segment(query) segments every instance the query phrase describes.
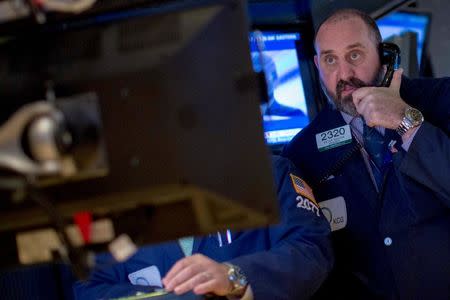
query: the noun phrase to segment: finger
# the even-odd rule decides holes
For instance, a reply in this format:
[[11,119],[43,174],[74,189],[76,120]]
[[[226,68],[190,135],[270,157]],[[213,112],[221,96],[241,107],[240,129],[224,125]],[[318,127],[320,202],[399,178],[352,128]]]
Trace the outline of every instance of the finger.
[[179,272],[190,264],[188,257],[181,259],[175,263],[163,279],[163,282],[165,285],[173,279]]
[[194,264],[190,264],[184,268],[179,271],[175,276],[169,280],[165,280],[165,288],[169,291],[173,291],[176,287],[192,278],[201,272],[202,269],[201,266]]
[[227,279],[225,282],[221,282],[219,279],[215,278],[213,279],[197,285],[197,286],[194,287],[193,292],[198,295],[201,295],[209,293],[213,293],[219,296],[221,296],[225,295],[231,291],[232,289],[231,284]]
[[213,280],[213,277],[211,273],[207,272],[202,272],[200,273],[199,273],[194,276],[190,276],[189,279],[179,284],[175,287],[173,291],[178,295],[183,294],[194,289],[195,287],[199,285]]
[[393,77],[391,83],[389,87],[389,89],[394,90],[398,92],[400,89],[401,82],[402,78],[403,70],[401,67],[394,72]]
[[357,111],[359,115],[364,116],[364,114],[363,114],[366,109],[367,105],[367,98],[362,98],[358,103],[358,105],[355,105]]
[[361,87],[363,88],[359,88],[352,93],[352,99],[354,104],[357,109],[361,101],[367,96],[373,92],[373,88],[371,87]]
[[184,277],[178,277],[183,276],[189,271],[194,272],[198,272],[202,269],[205,262],[208,262],[208,258],[201,254],[194,254],[194,255],[187,257],[181,259],[175,263],[175,265],[171,268],[162,281],[166,288],[173,288],[173,284],[172,282],[175,278],[179,279]]

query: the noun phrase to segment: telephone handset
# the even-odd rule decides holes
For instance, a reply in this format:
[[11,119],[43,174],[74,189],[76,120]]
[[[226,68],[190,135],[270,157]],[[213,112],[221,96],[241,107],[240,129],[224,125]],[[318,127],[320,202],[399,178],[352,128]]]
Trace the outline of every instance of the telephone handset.
[[387,67],[385,75],[383,79],[379,85],[381,87],[389,87],[393,77],[394,71],[397,70],[400,64],[400,48],[396,44],[392,43],[380,43],[379,47],[380,59],[382,65],[386,65]]
[[[397,70],[400,64],[400,48],[396,44],[390,43],[380,43],[379,47],[380,59],[382,65],[386,65],[386,72],[379,86],[380,87],[389,87],[391,83],[393,76],[395,70]],[[316,182],[319,185],[326,181],[328,177],[332,175],[343,167],[347,161],[351,159],[353,155],[360,151],[363,146],[361,145],[355,137],[353,137],[356,142],[354,146],[339,160],[334,163]]]

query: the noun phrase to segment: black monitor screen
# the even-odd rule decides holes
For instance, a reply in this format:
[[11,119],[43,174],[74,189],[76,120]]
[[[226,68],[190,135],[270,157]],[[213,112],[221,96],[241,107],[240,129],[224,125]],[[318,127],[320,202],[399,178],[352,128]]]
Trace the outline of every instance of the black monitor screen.
[[268,95],[268,103],[261,104],[261,110],[264,121],[265,140],[270,145],[284,144],[288,142],[301,130],[309,123],[308,111],[302,78],[299,65],[297,46],[302,36],[298,32],[276,31],[255,31],[250,34],[250,46],[253,65],[256,72],[264,71],[266,76]]
[[[101,155],[82,166],[74,159],[71,178],[56,178],[44,181],[40,186],[53,202],[63,218],[69,220],[79,211],[90,211],[95,218],[109,217],[113,218],[116,233],[134,231],[144,244],[194,234],[203,234],[220,229],[252,227],[269,224],[277,219],[277,204],[272,183],[269,152],[264,142],[261,116],[259,112],[259,89],[249,53],[247,20],[244,1],[181,1],[179,6],[167,5],[89,16],[35,26],[18,31],[13,28],[0,35],[0,71],[2,114],[12,113],[24,103],[40,101],[61,105],[70,102],[75,106],[98,102],[102,131],[102,143],[98,143]],[[0,233],[49,225],[48,215],[24,198],[20,203],[4,200],[0,210]],[[153,223],[144,225],[149,231],[139,231],[141,219]]]
[[428,15],[409,12],[396,12],[386,16],[378,20],[377,21],[383,40],[387,39],[394,35],[399,35],[404,32],[411,31],[417,33],[417,51],[418,63],[420,67],[420,65],[425,43],[426,43],[429,23],[431,18]]

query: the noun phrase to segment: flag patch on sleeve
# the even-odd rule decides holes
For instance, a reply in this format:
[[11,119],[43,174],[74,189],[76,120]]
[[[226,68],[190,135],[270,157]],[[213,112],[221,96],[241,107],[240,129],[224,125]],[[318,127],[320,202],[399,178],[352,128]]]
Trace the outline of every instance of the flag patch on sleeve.
[[290,174],[291,179],[294,189],[296,193],[307,198],[313,202],[318,208],[319,206],[314,197],[312,190],[306,182],[296,175]]

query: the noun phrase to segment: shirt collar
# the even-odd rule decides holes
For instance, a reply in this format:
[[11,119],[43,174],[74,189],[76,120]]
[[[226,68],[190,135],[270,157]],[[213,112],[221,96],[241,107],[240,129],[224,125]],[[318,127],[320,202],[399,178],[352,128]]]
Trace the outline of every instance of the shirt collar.
[[[351,126],[361,134],[362,134],[363,130],[363,125],[362,118],[358,116],[359,117],[355,117],[348,114],[344,112],[340,111],[341,114],[345,122]],[[385,132],[385,128],[379,126],[375,126],[376,130],[384,136]]]

